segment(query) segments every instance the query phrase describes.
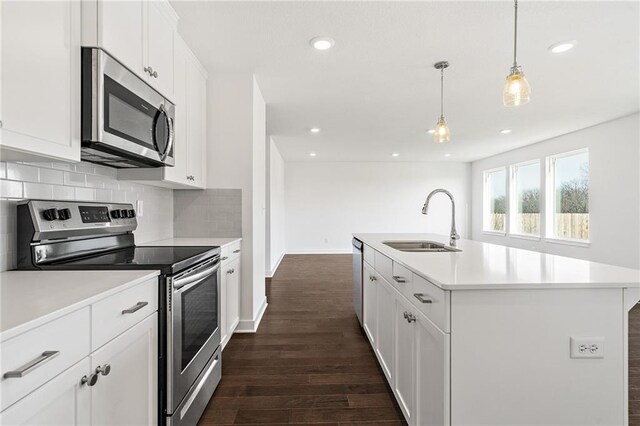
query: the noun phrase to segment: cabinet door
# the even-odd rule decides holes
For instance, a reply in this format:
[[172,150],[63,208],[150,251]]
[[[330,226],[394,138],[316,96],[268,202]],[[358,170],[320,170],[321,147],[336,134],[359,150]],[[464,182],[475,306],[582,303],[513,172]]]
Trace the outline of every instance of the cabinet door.
[[415,425],[426,426],[449,424],[450,420],[449,404],[450,386],[450,335],[443,332],[439,329],[428,319],[420,313],[415,324],[415,359],[419,362],[415,363],[416,396]]
[[187,81],[187,48],[183,40],[177,34],[175,38],[174,73],[174,87],[175,115],[174,156],[175,162],[174,167],[165,167],[165,179],[169,181],[184,184],[191,183],[187,179],[187,125],[188,120],[187,115],[187,91],[186,87]]
[[27,426],[58,425],[86,425],[90,423],[91,410],[90,406],[91,400],[90,387],[81,383],[82,377],[91,373],[89,357],[87,357],[10,407],[0,414],[0,425],[23,425]]
[[195,185],[202,188],[206,187],[206,180],[204,164],[206,160],[206,77],[202,73],[198,64],[193,57],[187,61],[187,72],[188,76],[187,81],[187,147],[188,151],[187,158],[187,173],[191,182]]
[[367,263],[364,263],[363,274],[363,327],[369,340],[375,351],[377,336],[377,286],[375,273]]
[[402,297],[397,297],[395,303],[395,355],[394,359],[395,363],[395,373],[393,389],[401,409],[409,425],[414,424],[415,390],[415,334],[417,320],[412,319],[417,316],[412,312],[413,306]]
[[91,356],[91,367],[93,371],[108,364],[111,368],[108,375],[100,375],[97,384],[92,387],[91,402],[92,411],[91,416],[93,425],[157,425],[157,313],[154,313],[95,352]]
[[226,322],[228,338],[231,338],[239,322],[240,296],[240,261],[239,258],[229,263],[230,268],[227,271],[227,288],[226,301],[227,309],[226,313],[227,315]]
[[148,82],[162,94],[169,99],[173,99],[174,91],[174,38],[175,28],[173,22],[167,17],[162,9],[165,5],[161,2],[153,1],[149,1],[147,5],[147,25],[148,29],[147,36],[147,45],[146,66],[152,68],[152,75],[149,75]]
[[110,1],[98,0],[98,44],[125,66],[138,75],[146,81],[149,75],[143,70],[146,65],[143,60],[146,25],[144,18],[146,14],[144,10],[147,6],[146,1],[142,0]]
[[229,307],[227,302],[227,298],[229,278],[229,272],[231,268],[228,262],[225,261],[221,266],[220,295],[221,305],[220,303],[221,309],[220,315],[221,319],[220,321],[221,333],[221,346],[223,350],[231,336],[228,333],[227,319]]
[[5,160],[29,160],[31,154],[58,159],[80,161],[80,37],[80,2],[71,0],[67,1],[0,1],[0,143],[3,148],[2,154]]
[[395,291],[391,285],[381,276],[377,275],[378,296],[377,301],[377,310],[378,330],[376,348],[376,352],[379,358],[381,366],[391,385],[393,377],[394,328],[394,317]]

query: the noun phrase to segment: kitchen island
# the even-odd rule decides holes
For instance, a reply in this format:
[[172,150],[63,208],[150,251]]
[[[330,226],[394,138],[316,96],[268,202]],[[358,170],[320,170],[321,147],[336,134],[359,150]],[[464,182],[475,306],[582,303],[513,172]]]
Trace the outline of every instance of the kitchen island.
[[407,421],[412,425],[440,424],[463,425],[481,424],[502,425],[546,424],[625,424],[627,420],[627,352],[627,312],[639,299],[640,271],[570,258],[466,240],[458,240],[457,251],[408,252],[395,249],[384,243],[395,241],[432,241],[446,246],[449,237],[424,234],[354,234],[363,244],[363,327]]

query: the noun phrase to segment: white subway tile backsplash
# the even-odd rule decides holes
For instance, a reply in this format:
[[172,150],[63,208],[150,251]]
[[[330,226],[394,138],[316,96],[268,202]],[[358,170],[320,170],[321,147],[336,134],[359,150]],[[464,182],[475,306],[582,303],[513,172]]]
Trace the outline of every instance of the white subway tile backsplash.
[[64,182],[63,180],[64,185],[71,186],[85,186],[86,184],[86,175],[80,173],[70,172],[64,172]]
[[4,162],[0,162],[0,179],[6,179],[6,163]]
[[86,186],[96,188],[104,188],[105,186],[105,182],[106,178],[96,175],[88,175],[90,174],[86,175]]
[[23,185],[23,197],[30,199],[52,199],[52,185],[46,184],[33,183],[25,182]]
[[75,166],[75,171],[80,173],[93,174],[95,173],[95,165],[91,163],[86,162],[82,162],[80,163],[76,163]]
[[40,168],[39,173],[39,182],[43,183],[55,185],[62,185],[64,182],[64,175],[62,171],[48,168]]
[[73,187],[54,185],[52,189],[52,198],[56,200],[75,200],[75,191]]
[[61,170],[70,171],[75,171],[75,165],[72,163],[67,163],[61,162],[55,163],[54,161],[51,166],[52,168]]
[[86,188],[76,187],[75,190],[75,199],[79,201],[95,201],[96,199],[95,189],[91,188]]
[[17,181],[13,181],[1,180],[0,183],[0,198],[22,198],[23,194],[22,182]]
[[95,170],[95,174],[103,176],[110,178],[114,180],[117,178],[117,169],[112,168],[103,166],[95,165],[94,164]]
[[96,201],[107,202],[112,202],[112,190],[108,189],[95,189],[95,197]]
[[39,182],[39,168],[23,164],[15,163],[6,163],[6,178],[9,180],[21,181],[26,182]]

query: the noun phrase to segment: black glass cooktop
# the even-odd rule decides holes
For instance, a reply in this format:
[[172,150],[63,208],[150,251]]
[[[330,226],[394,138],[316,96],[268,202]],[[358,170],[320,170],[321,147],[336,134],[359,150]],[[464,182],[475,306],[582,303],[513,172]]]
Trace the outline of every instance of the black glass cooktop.
[[47,269],[72,269],[95,270],[109,269],[113,270],[132,269],[158,269],[164,274],[171,274],[179,272],[220,253],[220,247],[190,246],[142,246],[138,247],[132,247],[111,251],[106,253],[47,265]]

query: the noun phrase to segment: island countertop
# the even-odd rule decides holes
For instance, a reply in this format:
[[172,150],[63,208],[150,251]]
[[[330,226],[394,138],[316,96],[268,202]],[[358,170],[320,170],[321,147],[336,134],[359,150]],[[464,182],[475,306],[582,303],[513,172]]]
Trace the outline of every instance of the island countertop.
[[640,288],[640,270],[616,266],[584,260],[464,239],[458,240],[457,247],[461,252],[405,252],[394,249],[383,243],[387,241],[401,241],[426,240],[448,245],[449,237],[435,234],[367,234],[353,234],[358,239],[373,249],[388,257],[445,290],[502,289],[599,288]]

